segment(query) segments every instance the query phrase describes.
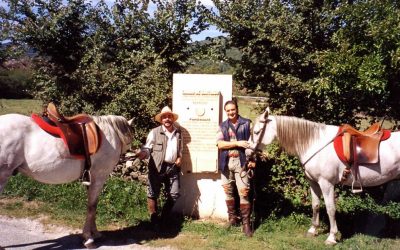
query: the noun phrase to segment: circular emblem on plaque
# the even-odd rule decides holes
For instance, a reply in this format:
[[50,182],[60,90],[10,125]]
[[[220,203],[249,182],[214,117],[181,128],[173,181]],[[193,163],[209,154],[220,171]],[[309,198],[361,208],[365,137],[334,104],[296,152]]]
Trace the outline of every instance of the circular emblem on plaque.
[[204,107],[197,107],[195,111],[197,116],[203,116],[205,114],[205,110]]

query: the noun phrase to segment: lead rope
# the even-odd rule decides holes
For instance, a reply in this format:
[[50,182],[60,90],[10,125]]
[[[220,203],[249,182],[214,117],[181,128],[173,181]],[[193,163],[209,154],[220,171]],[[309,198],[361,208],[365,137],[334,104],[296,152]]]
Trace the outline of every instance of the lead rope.
[[[256,182],[256,178],[252,178],[256,175],[254,174],[255,170],[251,169],[247,169],[246,173],[249,179],[249,185],[252,190],[253,196],[252,204],[251,209],[251,214],[250,218],[251,230],[254,234],[255,228],[256,217],[255,208],[255,204],[257,199]],[[255,161],[257,162],[257,157],[258,147],[261,142],[262,137],[264,136],[265,130],[267,123],[265,120],[263,126],[261,133],[261,134],[258,138],[255,148],[255,149],[250,157],[255,157]],[[253,142],[253,133],[251,133],[251,139]]]

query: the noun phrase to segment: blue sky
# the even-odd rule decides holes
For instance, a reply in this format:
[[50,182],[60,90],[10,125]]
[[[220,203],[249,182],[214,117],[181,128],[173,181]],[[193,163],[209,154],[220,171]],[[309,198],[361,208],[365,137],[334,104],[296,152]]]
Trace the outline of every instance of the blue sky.
[[[198,41],[203,40],[207,37],[215,37],[223,35],[224,34],[217,30],[215,26],[211,26],[208,30],[204,31],[198,35],[194,36],[192,36],[192,40],[194,41]],[[200,0],[200,2],[209,8],[213,7],[214,6],[212,1],[210,0]],[[108,5],[112,5],[115,1],[116,0],[105,0],[105,1]],[[6,7],[4,6],[6,6],[4,1],[0,0],[0,6]],[[99,1],[97,0],[91,0],[91,2],[96,3]]]

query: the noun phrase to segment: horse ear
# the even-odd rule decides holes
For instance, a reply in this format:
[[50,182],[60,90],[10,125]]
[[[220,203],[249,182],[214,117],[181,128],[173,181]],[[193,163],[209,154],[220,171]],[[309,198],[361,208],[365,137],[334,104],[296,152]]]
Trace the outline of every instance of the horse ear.
[[132,126],[134,118],[133,120],[133,118],[129,120],[128,123],[131,127]]
[[269,115],[270,111],[269,107],[267,107],[264,113],[264,119],[267,119]]

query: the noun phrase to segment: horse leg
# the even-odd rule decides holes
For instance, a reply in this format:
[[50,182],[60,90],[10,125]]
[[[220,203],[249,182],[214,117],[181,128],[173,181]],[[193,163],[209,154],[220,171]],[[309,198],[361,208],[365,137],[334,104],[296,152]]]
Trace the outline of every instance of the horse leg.
[[309,180],[311,193],[312,197],[312,208],[313,212],[312,219],[312,225],[307,232],[307,236],[317,236],[318,234],[318,229],[320,225],[319,213],[320,207],[320,200],[322,193],[321,189],[317,182],[316,182]]
[[338,231],[336,222],[335,215],[336,210],[334,200],[334,185],[328,181],[323,179],[319,183],[323,195],[330,224],[330,232],[328,237],[325,242],[325,244],[329,245],[333,245],[337,243],[336,240],[336,235]]
[[104,183],[102,184],[101,185],[95,182],[94,177],[92,180],[92,184],[88,187],[87,192],[88,196],[87,209],[87,213],[82,235],[85,241],[84,244],[87,248],[89,248],[93,247],[94,240],[97,238],[101,237],[101,236],[100,232],[98,232],[96,224],[96,211],[98,202],[98,198],[101,191],[103,187]]
[[8,164],[1,164],[0,167],[0,192],[1,194],[4,188],[7,183],[8,180],[12,174],[12,170],[8,168]]

